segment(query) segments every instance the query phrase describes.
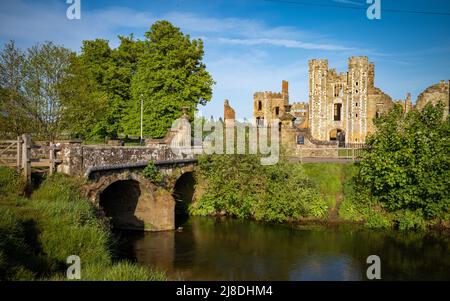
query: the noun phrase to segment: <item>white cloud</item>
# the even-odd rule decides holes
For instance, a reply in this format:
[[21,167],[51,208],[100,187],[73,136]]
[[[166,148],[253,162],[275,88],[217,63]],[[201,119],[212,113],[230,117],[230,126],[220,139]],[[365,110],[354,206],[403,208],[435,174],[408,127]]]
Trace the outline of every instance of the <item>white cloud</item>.
[[187,12],[171,12],[161,15],[157,15],[147,12],[121,7],[110,7],[100,10],[85,11],[82,6],[82,20],[67,20],[66,14],[67,5],[63,1],[51,2],[47,4],[29,3],[20,0],[13,3],[2,4],[0,15],[0,38],[3,42],[10,39],[16,40],[19,45],[28,45],[47,40],[51,40],[70,48],[78,50],[83,39],[105,38],[112,41],[112,46],[116,46],[118,30],[138,31],[138,34],[142,34],[158,19],[166,19],[178,26],[185,32],[223,43],[254,46],[255,45],[268,45],[291,48],[315,49],[339,51],[344,50],[350,50],[353,48],[343,45],[335,45],[331,43],[317,43],[312,41],[323,40],[328,38],[320,34],[307,31],[302,31],[296,28],[287,26],[269,26],[259,20],[232,18],[217,18],[201,16]]
[[280,39],[269,39],[265,38],[255,39],[238,39],[221,38],[217,39],[220,43],[235,45],[245,45],[249,46],[262,45],[267,45],[284,47],[289,48],[294,48],[314,50],[340,51],[356,50],[354,48],[348,47],[340,45],[330,44],[313,43],[309,42],[303,42],[298,40]]
[[[158,19],[167,19],[193,37],[201,37],[205,42],[206,52],[205,61],[211,74],[217,83],[214,88],[213,101],[204,109],[206,113],[221,117],[224,98],[229,98],[239,117],[250,117],[252,113],[252,96],[255,91],[268,90],[279,91],[282,79],[290,80],[291,99],[295,101],[304,100],[307,95],[307,57],[302,57],[297,54],[293,60],[283,59],[268,50],[267,46],[291,49],[304,49],[333,54],[359,51],[343,42],[334,43],[329,36],[288,26],[271,26],[259,20],[240,18],[216,18],[188,12],[174,11],[158,15],[147,11],[142,11],[121,7],[106,7],[101,10],[84,10],[82,5],[81,20],[67,20],[65,1],[55,1],[45,4],[20,1],[1,3],[0,20],[0,43],[13,38],[20,47],[28,47],[35,43],[49,40],[78,51],[83,40],[98,38],[109,39],[113,47],[118,45],[117,35],[134,32],[138,38]],[[358,53],[365,53],[361,49]]]
[[333,2],[339,3],[352,5],[357,6],[363,6],[364,4],[360,2],[349,0],[333,0]]

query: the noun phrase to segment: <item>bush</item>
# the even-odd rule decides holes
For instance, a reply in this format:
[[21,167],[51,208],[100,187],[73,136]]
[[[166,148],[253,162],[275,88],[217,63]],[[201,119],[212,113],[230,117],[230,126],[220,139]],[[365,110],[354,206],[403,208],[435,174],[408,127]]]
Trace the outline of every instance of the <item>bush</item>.
[[216,213],[223,213],[240,218],[254,218],[258,220],[282,222],[306,216],[323,216],[326,212],[327,204],[320,196],[314,184],[308,179],[302,166],[298,164],[289,164],[285,159],[281,158],[278,164],[266,166],[260,164],[259,156],[253,155],[214,155],[199,157],[199,182],[203,183],[205,190],[199,201],[191,205],[189,210],[192,215],[208,215]]
[[436,105],[427,104],[422,111],[412,111],[405,115],[401,106],[395,106],[390,112],[375,120],[377,131],[366,141],[370,149],[363,154],[361,162],[361,186],[369,189],[372,197],[377,201],[384,204],[386,209],[392,212],[400,210],[421,210],[425,219],[441,218],[450,208],[450,196],[448,192],[450,188],[450,117],[443,119],[443,104]]
[[156,167],[153,162],[149,162],[149,164],[147,165],[143,171],[143,175],[153,183],[158,184],[159,184],[163,181],[164,177],[163,176]]
[[400,211],[396,213],[396,221],[398,222],[398,226],[400,230],[411,230],[415,229],[418,230],[422,230],[426,229],[427,224],[423,216],[423,213],[419,210],[415,211],[407,210],[403,210],[405,211]]
[[366,217],[365,226],[372,229],[383,229],[392,228],[393,224],[392,220],[389,216],[382,212],[371,209],[369,209]]

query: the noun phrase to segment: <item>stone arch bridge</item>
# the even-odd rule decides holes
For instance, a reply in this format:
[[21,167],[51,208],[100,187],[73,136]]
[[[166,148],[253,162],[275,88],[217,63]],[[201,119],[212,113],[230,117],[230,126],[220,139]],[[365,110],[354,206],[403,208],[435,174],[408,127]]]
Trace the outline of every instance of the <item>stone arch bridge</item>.
[[[104,214],[110,218],[113,225],[118,228],[123,229],[153,231],[173,230],[176,226],[175,213],[178,202],[192,202],[194,190],[194,173],[196,160],[193,155],[183,155],[174,153],[167,144],[152,144],[145,146],[130,147],[126,146],[98,146],[82,145],[78,143],[60,143],[56,146],[58,150],[56,156],[59,163],[56,171],[75,176],[81,176],[86,179],[85,190],[88,197]],[[156,183],[143,176],[143,171],[149,162],[153,162],[158,171],[164,175],[163,181]]]

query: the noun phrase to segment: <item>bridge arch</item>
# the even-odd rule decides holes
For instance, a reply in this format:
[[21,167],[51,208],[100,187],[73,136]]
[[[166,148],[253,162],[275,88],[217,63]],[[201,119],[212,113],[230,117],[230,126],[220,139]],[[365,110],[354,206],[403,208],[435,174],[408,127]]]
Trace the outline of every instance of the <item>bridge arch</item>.
[[96,175],[87,186],[87,193],[90,198],[102,211],[111,221],[112,225],[116,228],[121,229],[153,231],[172,230],[175,228],[175,219],[174,215],[175,201],[171,193],[165,189],[152,183],[139,172],[133,172],[127,170],[119,172],[112,171]]
[[99,195],[99,205],[107,217],[111,218],[111,222],[115,228],[144,230],[145,228],[143,220],[136,215],[136,211],[141,195],[140,183],[135,180],[118,180],[106,187]]
[[182,173],[175,183],[172,194],[175,200],[175,226],[177,227],[183,224],[187,220],[188,216],[188,207],[194,200],[196,181],[195,175],[194,171],[189,171]]

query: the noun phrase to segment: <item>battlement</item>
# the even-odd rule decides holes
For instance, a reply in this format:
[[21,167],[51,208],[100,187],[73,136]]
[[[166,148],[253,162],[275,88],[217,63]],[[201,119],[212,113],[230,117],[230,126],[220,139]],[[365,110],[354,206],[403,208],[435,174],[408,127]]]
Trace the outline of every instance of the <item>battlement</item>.
[[349,69],[350,67],[351,66],[364,66],[369,64],[369,61],[367,56],[351,56],[348,61]]
[[328,60],[326,59],[311,59],[313,60],[309,60],[309,66],[310,68],[314,68],[315,67],[328,69]]
[[263,92],[258,92],[254,93],[254,99],[259,98],[264,99],[273,98],[271,99],[278,98],[283,98],[283,96],[281,92],[277,92],[265,91]]
[[308,103],[304,102],[295,102],[291,104],[291,110],[307,109],[308,107]]

